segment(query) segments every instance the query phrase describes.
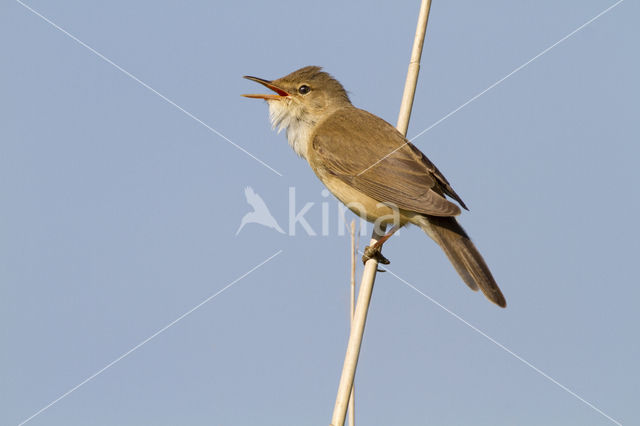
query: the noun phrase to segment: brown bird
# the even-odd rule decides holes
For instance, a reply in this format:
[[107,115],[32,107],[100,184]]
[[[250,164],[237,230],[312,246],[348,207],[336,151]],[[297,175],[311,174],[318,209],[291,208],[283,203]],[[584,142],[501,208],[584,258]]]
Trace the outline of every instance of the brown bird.
[[481,290],[489,300],[501,307],[506,307],[506,301],[483,258],[455,217],[461,213],[460,207],[445,197],[449,197],[468,210],[466,206],[444,176],[428,158],[393,126],[379,117],[353,106],[343,86],[334,78],[319,67],[307,66],[279,79],[271,81],[249,76],[244,77],[259,83],[272,90],[275,94],[251,94],[242,96],[267,100],[273,128],[286,129],[288,142],[297,154],[307,160],[316,175],[335,196],[356,214],[377,225],[393,225],[391,231],[365,252],[365,257],[375,257],[382,263],[389,263],[380,253],[380,247],[398,228],[410,223],[418,226],[441,247],[465,283],[474,291]]

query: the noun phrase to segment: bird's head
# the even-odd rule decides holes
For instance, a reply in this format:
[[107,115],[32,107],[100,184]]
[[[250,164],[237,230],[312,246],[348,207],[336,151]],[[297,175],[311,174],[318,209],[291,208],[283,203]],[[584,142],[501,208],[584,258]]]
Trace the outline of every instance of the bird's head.
[[317,66],[307,66],[275,80],[267,80],[251,76],[245,76],[244,78],[257,82],[272,90],[274,94],[248,94],[242,95],[249,98],[263,99],[268,102],[272,124],[276,126],[287,127],[292,120],[316,123],[333,111],[347,105],[351,105],[346,91],[337,80]]

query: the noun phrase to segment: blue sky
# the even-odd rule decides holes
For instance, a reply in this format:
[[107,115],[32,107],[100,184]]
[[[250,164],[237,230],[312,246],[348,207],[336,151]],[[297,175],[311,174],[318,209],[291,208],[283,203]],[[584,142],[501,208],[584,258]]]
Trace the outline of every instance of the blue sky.
[[[338,207],[309,168],[269,126],[266,104],[238,96],[259,89],[242,75],[276,78],[305,65],[321,65],[345,85],[354,104],[396,123],[419,3],[323,2],[49,2],[1,2],[0,133],[0,314],[3,347],[0,353],[0,424],[46,425],[236,425],[329,424],[347,338],[349,240],[338,233]],[[408,137],[439,123],[413,141],[441,169],[470,208],[460,219],[489,263],[510,305],[503,311],[466,288],[437,246],[416,228],[404,230],[384,247],[391,273],[378,275],[356,380],[358,424],[509,425],[636,424],[640,347],[636,259],[640,249],[638,169],[638,2],[624,1],[444,120],[440,120],[613,5],[615,1],[474,2],[464,1],[433,3]],[[313,202],[304,218],[319,231],[324,203],[330,214],[329,235],[310,236],[299,225],[294,236],[250,223],[236,236],[241,217],[250,210],[243,193],[248,185],[261,196],[281,226],[288,231],[290,188],[295,188],[297,210]],[[64,34],[25,5],[78,39]]]

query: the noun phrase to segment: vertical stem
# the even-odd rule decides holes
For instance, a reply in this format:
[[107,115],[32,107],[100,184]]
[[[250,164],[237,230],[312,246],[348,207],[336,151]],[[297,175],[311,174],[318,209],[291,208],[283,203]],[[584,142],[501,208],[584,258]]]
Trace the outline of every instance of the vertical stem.
[[[352,327],[355,308],[355,283],[356,261],[356,234],[355,219],[351,223],[351,252],[350,250],[351,258],[350,297],[350,328]],[[355,384],[353,384],[350,395],[348,407],[348,414],[349,412],[348,422],[349,426],[355,426]]]
[[[343,426],[345,419],[348,406],[348,402],[351,392],[362,341],[369,306],[376,274],[378,263],[376,259],[369,259],[365,265],[361,283],[356,301],[356,305],[341,377],[339,384],[331,426]],[[370,245],[374,243],[384,235],[383,230],[380,235],[376,231],[375,225]]]
[[[358,296],[342,372],[332,418],[331,426],[344,426],[348,403],[352,388],[368,311],[378,265],[377,259],[369,259],[365,265]],[[398,121],[397,128],[402,134],[406,135],[416,87],[422,50],[431,3],[431,0],[422,0],[414,42]],[[374,244],[384,235],[384,229],[378,231],[374,225],[370,246]]]
[[397,125],[397,128],[405,137],[407,132],[420,68],[420,63],[426,31],[430,10],[431,0],[422,0],[418,20],[414,41],[403,94]]

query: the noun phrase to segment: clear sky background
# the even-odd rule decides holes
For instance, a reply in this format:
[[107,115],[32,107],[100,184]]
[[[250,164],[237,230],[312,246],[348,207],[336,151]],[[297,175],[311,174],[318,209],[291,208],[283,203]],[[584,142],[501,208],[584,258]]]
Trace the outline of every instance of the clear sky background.
[[[355,104],[395,124],[420,2],[279,1],[275,2],[29,1],[28,5],[282,174],[278,175],[18,3],[7,0],[0,3],[0,323],[0,424],[18,425],[274,254],[281,253],[33,418],[29,425],[327,425],[330,419],[348,335],[348,238],[337,233],[337,200],[321,196],[323,187],[308,167],[270,127],[265,102],[241,98],[239,94],[264,90],[241,75],[277,78],[305,65],[322,65],[347,87]],[[394,273],[620,423],[640,425],[639,277],[640,230],[638,98],[640,94],[638,2],[622,3],[414,141],[437,164],[472,210],[460,218],[487,260],[509,302],[504,311],[466,288],[437,246],[417,228],[404,230],[384,247]],[[615,423],[387,272],[378,275],[357,376],[357,419],[359,425],[610,425]],[[612,0],[515,2],[462,0],[433,2],[409,136],[416,135],[616,2]],[[331,212],[329,236],[310,236],[298,225],[295,237],[250,223],[236,236],[241,217],[250,210],[243,193],[247,185],[261,195],[282,227],[288,228],[289,187],[296,187],[296,210],[313,201],[306,220],[320,232],[323,201]]]

